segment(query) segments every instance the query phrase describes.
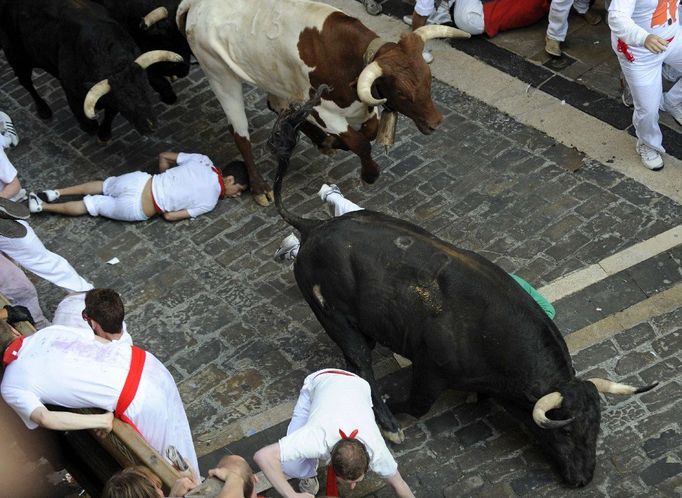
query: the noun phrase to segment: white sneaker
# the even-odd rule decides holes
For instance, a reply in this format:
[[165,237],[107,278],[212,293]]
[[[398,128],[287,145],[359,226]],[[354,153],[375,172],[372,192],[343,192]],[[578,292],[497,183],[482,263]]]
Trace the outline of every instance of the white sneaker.
[[299,492],[304,493],[309,493],[316,497],[319,490],[319,482],[316,476],[309,478],[299,479]]
[[659,152],[651,147],[644,143],[636,145],[636,149],[640,156],[642,162],[644,166],[653,171],[656,171],[662,169],[664,165],[663,160]]
[[27,192],[24,188],[20,188],[20,190],[14,196],[9,199],[13,201],[14,202],[21,202],[25,201],[28,197]]
[[42,212],[43,208],[43,204],[39,197],[33,192],[28,193],[28,205],[30,213],[37,213]]
[[427,64],[431,64],[433,62],[434,58],[434,57],[430,51],[425,49],[422,53],[422,56],[424,60]]
[[340,189],[336,184],[323,184],[320,189],[318,193],[322,201],[326,202],[329,195],[333,193],[342,195]]
[[38,193],[37,195],[42,201],[50,203],[55,201],[59,199],[60,198],[60,194],[58,190],[45,190],[43,191]]
[[411,26],[412,26],[413,19],[412,18],[412,14],[403,16],[402,20],[406,25]]
[[0,111],[0,133],[10,138],[10,145],[14,148],[19,142],[19,138],[15,128],[11,119],[6,113]]
[[274,259],[280,262],[287,261],[291,261],[295,259],[297,255],[298,251],[300,247],[300,240],[296,237],[294,233],[290,233],[282,242],[280,246],[276,251],[274,255]]

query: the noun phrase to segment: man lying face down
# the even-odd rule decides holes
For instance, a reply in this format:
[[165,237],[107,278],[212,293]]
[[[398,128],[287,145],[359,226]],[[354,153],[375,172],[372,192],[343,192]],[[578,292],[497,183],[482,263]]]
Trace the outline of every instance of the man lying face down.
[[[190,429],[182,401],[172,376],[160,361],[151,354],[120,340],[123,335],[124,308],[120,295],[111,289],[94,289],[87,292],[82,318],[89,327],[85,328],[56,325],[47,327],[30,336],[23,337],[5,322],[0,322],[0,348],[3,352],[4,374],[0,390],[5,401],[17,413],[28,428],[33,429],[39,426],[54,430],[111,429],[114,416],[130,424],[162,456],[171,444],[187,461],[198,479],[198,464]],[[91,415],[48,410],[45,405],[54,405],[72,409],[85,408],[100,408],[108,413]]]

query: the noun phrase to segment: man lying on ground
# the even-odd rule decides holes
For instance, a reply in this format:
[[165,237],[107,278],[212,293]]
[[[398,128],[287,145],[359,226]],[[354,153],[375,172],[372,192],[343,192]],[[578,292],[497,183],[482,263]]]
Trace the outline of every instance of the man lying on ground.
[[86,294],[85,307],[82,314],[90,329],[53,325],[24,338],[4,322],[0,322],[0,350],[3,351],[4,376],[0,387],[1,395],[10,407],[11,406],[30,430],[39,426],[54,430],[112,429],[112,413],[85,415],[63,411],[49,411],[45,405],[55,405],[76,410],[77,408],[99,408],[107,412],[112,412],[118,418],[129,424],[162,456],[171,444],[189,464],[198,483],[198,464],[190,429],[182,401],[173,378],[156,356],[121,341],[124,310],[120,296],[111,289],[93,289]]
[[[110,177],[103,181],[94,181],[69,187],[29,194],[29,208],[32,213],[45,211],[71,216],[92,215],[124,221],[144,221],[158,214],[168,221],[176,221],[199,216],[213,210],[220,199],[227,197],[239,197],[249,186],[245,164],[241,161],[234,161],[225,166],[222,171],[218,170],[207,156],[199,154],[163,152],[159,155],[159,174],[152,175],[139,171],[129,173],[116,177]],[[84,196],[83,200],[51,204],[62,196]]]
[[[350,212],[362,210],[363,208],[349,200],[342,194],[338,186],[334,184],[329,185],[323,184],[319,192],[319,195],[322,201],[327,203],[333,216],[338,217]],[[296,259],[300,245],[300,240],[292,233],[284,239],[275,253],[274,257],[276,261],[291,261]],[[537,303],[549,317],[551,319],[555,318],[556,312],[552,304],[547,301],[541,294],[526,281],[517,275],[509,274]]]
[[[362,378],[346,371],[334,369],[324,369],[306,377],[285,436],[276,443],[262,448],[254,455],[254,459],[275,489],[283,496],[300,496],[308,498],[315,496],[319,488],[317,469],[319,458],[328,463],[326,496],[338,496],[337,483],[352,489],[362,480],[370,469],[386,480],[399,498],[415,498],[399,471],[397,463],[388,449],[374,418],[369,384]],[[300,494],[296,494],[287,478],[298,478]]]

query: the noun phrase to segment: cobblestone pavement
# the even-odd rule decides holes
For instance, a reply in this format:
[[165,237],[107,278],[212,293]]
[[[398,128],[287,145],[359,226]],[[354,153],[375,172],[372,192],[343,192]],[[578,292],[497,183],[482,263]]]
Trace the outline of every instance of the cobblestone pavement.
[[[31,222],[47,246],[70,260],[81,274],[99,286],[115,287],[125,298],[129,328],[138,343],[164,360],[180,387],[201,456],[230,444],[243,443],[257,428],[244,427],[240,420],[262,417],[295,400],[305,374],[318,368],[344,365],[338,349],[328,339],[299,294],[289,267],[272,262],[272,253],[290,230],[272,207],[260,208],[249,198],[223,201],[212,214],[173,224],[158,219],[143,223],[121,223],[103,219],[36,216]],[[302,139],[284,189],[287,206],[299,215],[326,216],[316,193],[321,183],[337,183],[352,201],[414,222],[462,248],[473,249],[538,287],[680,224],[680,205],[523,125],[490,107],[436,81],[433,96],[447,117],[441,129],[427,138],[402,117],[396,145],[386,153],[375,147],[376,160],[385,168],[377,184],[368,187],[360,184],[358,160],[345,152],[328,159]],[[663,312],[653,312],[627,331],[604,338],[573,356],[579,373],[597,373],[630,383],[662,382],[657,389],[640,397],[603,399],[603,418],[594,483],[581,490],[565,489],[532,438],[492,400],[467,403],[465,394],[449,393],[424,418],[410,423],[405,444],[394,448],[401,468],[418,496],[679,496],[682,485],[681,308]],[[154,170],[158,152],[169,149],[207,152],[218,164],[236,157],[223,114],[200,70],[195,66],[189,77],[174,84],[180,98],[175,106],[158,105],[159,129],[143,139],[120,117],[115,121],[114,140],[104,146],[79,130],[55,81],[44,75],[37,76],[38,90],[56,111],[52,120],[44,123],[35,116],[31,100],[0,57],[0,107],[14,117],[22,142],[10,155],[26,187],[38,189],[67,185],[137,169]],[[660,255],[651,271],[633,271],[556,303],[563,332],[573,332],[667,289],[675,290],[682,279],[680,246]],[[248,89],[246,97],[256,156],[266,176],[273,177],[274,161],[264,147],[273,119],[260,92]],[[36,284],[46,313],[51,314],[64,292],[40,280]],[[351,496],[391,496],[380,481],[369,477]],[[406,370],[388,375],[387,383],[403,382]],[[377,354],[378,361],[389,359],[384,350]],[[617,303],[598,310],[595,303]],[[121,264],[105,264],[115,256]]]

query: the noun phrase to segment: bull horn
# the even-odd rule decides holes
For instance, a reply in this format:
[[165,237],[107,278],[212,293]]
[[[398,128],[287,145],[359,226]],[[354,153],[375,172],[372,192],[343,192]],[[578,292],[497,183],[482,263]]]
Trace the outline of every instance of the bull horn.
[[372,94],[371,89],[373,84],[378,78],[382,76],[383,72],[378,62],[374,61],[365,67],[358,79],[357,88],[357,92],[359,97],[362,102],[370,106],[378,106],[385,103],[387,99],[375,99]]
[[167,61],[168,62],[183,62],[184,58],[175,52],[164,50],[153,50],[144,53],[137,57],[134,62],[144,69],[155,63]]
[[471,38],[470,34],[459,29],[448,26],[440,25],[428,25],[419,28],[413,32],[422,39],[424,43],[432,39],[439,38]]
[[554,391],[542,397],[535,403],[532,414],[534,422],[540,427],[544,429],[554,429],[562,427],[569,424],[574,421],[573,417],[563,420],[552,420],[546,417],[546,412],[555,409],[560,408],[563,400],[562,395],[558,392]]
[[163,6],[155,9],[151,11],[146,15],[142,18],[141,26],[143,29],[147,29],[156,23],[168,17],[168,10]]
[[639,394],[650,390],[657,386],[659,382],[638,388],[636,387],[614,382],[607,379],[597,378],[591,378],[587,380],[594,384],[599,392],[604,393],[627,395]]
[[89,91],[84,100],[83,109],[87,118],[91,119],[95,119],[96,115],[95,111],[95,107],[99,99],[112,90],[107,78],[95,84]]

